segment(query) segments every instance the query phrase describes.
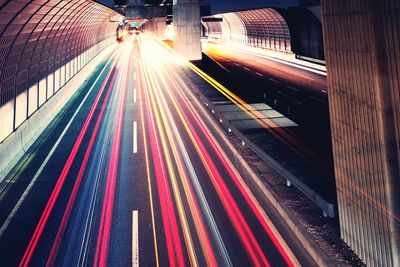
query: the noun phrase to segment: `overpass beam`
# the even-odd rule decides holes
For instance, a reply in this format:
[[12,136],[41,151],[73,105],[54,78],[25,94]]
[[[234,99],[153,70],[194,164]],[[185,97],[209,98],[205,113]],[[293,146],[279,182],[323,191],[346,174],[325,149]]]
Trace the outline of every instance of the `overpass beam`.
[[173,21],[175,34],[174,41],[174,46],[177,52],[189,60],[201,60],[202,58],[201,42],[200,41],[201,36],[200,7],[199,0],[173,0]]

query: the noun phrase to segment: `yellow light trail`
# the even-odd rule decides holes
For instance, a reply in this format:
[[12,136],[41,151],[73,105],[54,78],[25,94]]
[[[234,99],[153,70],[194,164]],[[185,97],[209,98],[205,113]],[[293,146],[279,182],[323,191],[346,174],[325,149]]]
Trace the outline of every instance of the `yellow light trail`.
[[[229,165],[232,169],[239,181],[239,182],[246,192],[250,197],[256,206],[265,222],[272,231],[280,244],[292,262],[296,266],[301,266],[299,262],[285,241],[282,237],[261,205],[239,173],[233,164],[229,159],[229,158],[212,135],[204,124],[203,125],[204,129],[208,132],[209,135],[213,140],[219,151],[227,161]],[[190,94],[199,109],[203,107],[190,91]],[[180,88],[179,85],[175,85],[176,89],[182,92],[179,93],[184,94]],[[178,80],[183,86],[184,82],[177,77]],[[165,80],[164,83],[168,83]],[[172,84],[174,82],[171,80]]]
[[156,267],[160,267],[159,262],[158,248],[155,222],[154,207],[152,189],[152,185],[150,171],[149,157],[148,153],[147,140],[146,129],[145,124],[143,107],[142,100],[142,86],[139,86],[138,95],[139,93],[140,114],[141,112],[142,129],[144,146],[145,156],[146,167],[147,179],[149,195],[150,202],[151,216],[152,224],[152,228],[154,244],[155,255]]
[[[204,225],[201,216],[198,211],[188,180],[188,177],[183,165],[180,155],[178,151],[177,145],[168,122],[168,118],[166,116],[169,110],[165,102],[161,102],[161,98],[164,98],[163,93],[160,89],[160,87],[153,84],[151,96],[157,102],[157,106],[159,107],[161,116],[167,135],[169,141],[171,145],[172,151],[177,165],[180,178],[189,206],[192,216],[195,222],[196,231],[200,240],[200,243],[207,262],[208,262],[208,266],[216,266],[217,264],[215,260],[215,257],[211,250],[206,231],[200,226]],[[153,71],[151,72],[152,80],[155,79]],[[162,74],[158,72],[158,76],[162,79]],[[164,84],[168,92],[169,90],[168,85]],[[158,94],[156,91],[158,87]]]
[[142,67],[145,72],[145,81],[147,84],[146,88],[149,89],[150,95],[146,94],[149,100],[150,99],[153,110],[158,128],[160,132],[160,136],[163,149],[168,169],[168,171],[173,190],[174,195],[178,210],[178,213],[184,235],[185,242],[189,255],[189,259],[192,266],[199,266],[195,250],[187,219],[183,205],[182,199],[180,194],[175,172],[173,165],[171,156],[168,147],[165,134],[161,121],[160,116],[160,112],[159,108],[155,102],[152,87],[155,86],[153,81],[147,72],[148,72],[143,63]]
[[[255,204],[265,222],[272,231],[285,252],[291,260],[294,266],[300,266],[300,264],[295,256],[275,227],[270,219],[264,210],[247,185],[243,180],[238,172],[229,159],[228,163],[238,178],[239,182],[246,192],[250,197]],[[172,95],[171,90],[166,90],[181,120],[184,125],[186,130],[189,135],[205,166],[207,168],[208,166],[204,158],[197,145],[195,139],[190,130],[175,100],[175,97]],[[183,98],[184,93],[182,88],[171,78],[170,78],[169,82],[173,84],[176,89],[179,91]],[[169,83],[165,80],[163,73],[158,73],[162,80],[164,86],[167,87]],[[189,91],[190,96],[193,98],[199,108],[201,108],[201,105],[195,97],[192,92]],[[215,139],[214,141],[219,148],[219,150],[224,157],[228,159],[227,155],[224,152],[219,146]],[[186,84],[178,77],[176,77],[182,86]],[[209,172],[210,177],[213,177],[213,174]],[[204,124],[203,123],[204,128],[208,131]],[[213,138],[211,133],[208,134]],[[168,71],[167,69],[163,71]]]
[[[321,166],[326,165],[319,156],[305,146],[295,138],[283,129],[254,108],[239,97],[227,88],[214,79],[196,66],[192,63],[182,58],[176,51],[169,47],[161,41],[157,39],[154,39],[159,43],[168,50],[172,52],[177,58],[176,60],[182,64],[187,66],[191,69],[204,80],[238,107],[258,123],[272,134],[279,140],[290,147],[290,149],[300,156],[315,166],[314,162],[318,163]],[[304,156],[306,154],[308,158]]]

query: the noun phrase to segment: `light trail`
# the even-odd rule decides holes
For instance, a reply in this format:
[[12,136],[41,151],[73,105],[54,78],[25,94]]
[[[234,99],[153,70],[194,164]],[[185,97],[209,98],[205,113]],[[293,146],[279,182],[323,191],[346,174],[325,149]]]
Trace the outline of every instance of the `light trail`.
[[[300,264],[295,257],[284,241],[280,236],[263,210],[260,209],[261,205],[260,206],[253,194],[241,178],[239,178],[239,175],[226,155],[218,145],[218,143],[209,131],[203,121],[198,119],[196,112],[190,104],[186,101],[181,101],[187,107],[182,110],[186,110],[190,112],[202,131],[204,135],[208,137],[211,145],[217,153],[219,158],[224,165],[226,170],[228,170],[230,176],[246,201],[269,236],[285,261],[290,266],[300,266]],[[182,98],[184,93],[182,89],[185,84],[177,75],[176,80],[180,82],[181,86],[178,85],[175,87]],[[186,91],[191,94],[193,99],[196,99],[190,89]],[[169,82],[173,83],[176,82],[172,80]],[[201,103],[197,105],[201,108]],[[273,228],[276,231],[272,231]]]
[[244,187],[244,183],[240,183],[238,176],[239,176],[237,172],[235,172],[232,163],[228,162],[226,155],[222,153],[222,150],[217,146],[217,142],[215,140],[206,128],[203,122],[195,115],[194,111],[191,106],[184,102],[187,108],[193,117],[196,121],[197,125],[199,125],[201,130],[206,137],[226,169],[237,187],[255,215],[263,227],[266,232],[273,242],[275,246],[281,254],[288,266],[294,266],[291,259],[288,257],[287,253],[269,227],[257,206],[259,206],[254,203],[255,197],[249,197],[250,189],[246,190]]
[[172,198],[170,194],[170,188],[167,180],[167,176],[165,166],[162,155],[156,129],[155,122],[153,115],[150,109],[151,105],[149,99],[147,91],[145,91],[147,121],[149,129],[149,136],[151,151],[153,156],[155,173],[159,196],[165,236],[166,240],[169,263],[172,267],[177,266],[185,266],[182,247],[178,228],[172,201]]
[[169,92],[171,101],[172,101],[175,108],[180,117],[183,124],[205,167],[207,172],[222,203],[241,240],[253,262],[256,266],[270,266],[266,258],[243,216],[235,201],[226,185],[223,181],[221,175],[203,144],[186,115],[182,111],[182,109]]
[[[19,265],[20,267],[24,266],[28,266],[41,236],[60,193],[68,174],[75,159],[78,151],[82,143],[84,137],[88,129],[90,123],[94,115],[94,113],[98,105],[111,73],[109,72],[100,89],[91,108],[83,126],[81,130],[70,154],[65,164],[54,188],[42,214],[39,221],[22,259]],[[114,67],[114,63],[113,65],[112,70]],[[110,88],[107,90],[111,90]]]
[[[99,162],[92,162],[86,179],[93,181],[93,186],[88,191],[81,193],[89,196],[89,200],[88,211],[81,209],[80,216],[88,216],[84,220],[84,229],[82,235],[82,240],[80,246],[76,265],[83,266],[87,265],[89,258],[90,239],[95,228],[94,221],[96,203],[100,196],[100,184],[104,175],[102,171],[107,165],[108,150],[111,146],[112,141],[109,137],[113,131],[113,123],[107,123],[102,125],[104,133],[97,141],[96,148],[93,155],[98,158]],[[108,112],[105,116],[105,120],[110,120],[112,116],[111,112]],[[116,101],[117,95],[114,91],[111,101]],[[73,244],[69,244],[69,248],[67,249],[73,250],[77,247]],[[72,231],[71,236],[75,235],[74,231]],[[69,265],[69,263],[63,263],[63,265]],[[64,261],[68,260],[67,257]]]
[[[197,195],[200,200],[201,205],[202,209],[206,216],[206,219],[211,230],[213,236],[218,246],[218,251],[222,258],[222,266],[233,266],[221,236],[210,209],[200,184],[192,163],[189,157],[186,147],[183,142],[182,138],[178,130],[175,122],[169,109],[166,109],[166,113],[168,117],[170,123],[176,139],[184,161],[189,173]],[[158,93],[159,94],[164,106],[167,106],[166,101],[163,93],[158,87]],[[209,256],[207,241],[203,245],[203,250],[206,256]],[[182,181],[185,187],[187,182],[188,189],[187,191],[191,191],[190,185],[189,181],[184,181]],[[162,77],[162,75],[160,75],[164,87],[168,89],[168,85]],[[198,232],[204,231],[201,228]],[[192,201],[196,201],[195,197]],[[191,195],[193,193],[188,193]]]
[[192,266],[198,266],[198,262],[191,235],[186,215],[183,206],[182,198],[181,197],[176,179],[176,175],[173,166],[173,162],[171,156],[169,152],[164,130],[161,123],[159,107],[155,104],[154,97],[152,93],[152,88],[155,86],[144,66],[145,74],[145,80],[147,83],[147,88],[149,93],[145,96],[149,97],[153,112],[155,120],[161,141],[161,143],[164,153],[164,157],[166,161],[169,176],[172,187],[173,193],[175,197],[175,204],[176,202],[179,217],[183,231],[186,246],[189,253],[189,258]]
[[258,111],[251,106],[218,82],[194,65],[189,63],[190,68],[220,92],[233,103],[237,106],[247,114],[269,132],[276,138],[283,143],[288,145],[292,150],[300,156],[304,158],[304,155],[307,155],[309,159],[305,158],[308,162],[310,158],[313,164],[317,163],[323,166],[326,163],[316,154],[283,129],[278,125],[269,119],[265,117],[262,113]]
[[[168,148],[168,143],[165,134],[165,130],[163,129],[158,108],[159,108],[155,102],[153,93],[151,89],[149,91],[150,98],[155,116],[158,129],[159,130],[163,149],[167,165],[170,180],[175,198],[175,202],[178,209],[178,213],[184,235],[185,241],[189,255],[190,262],[192,266],[199,266],[196,253],[194,248],[193,239],[189,227],[188,222],[185,211],[184,211],[182,198],[178,186],[176,176],[173,165],[173,161]],[[178,162],[178,168],[179,166],[179,160]]]
[[[233,171],[231,176],[236,185],[240,190],[242,194],[245,198],[252,210],[257,216],[258,219],[274,243],[289,266],[300,266],[300,264],[275,227],[257,200],[257,198],[255,197],[234,166],[230,161],[229,158],[201,120],[197,122],[202,125],[202,127],[208,134],[213,142],[212,146],[214,146],[215,150],[219,152],[218,156],[228,165],[232,167],[226,169]],[[201,109],[202,105],[195,97],[192,92],[190,92],[198,108]],[[192,107],[188,104],[189,108],[188,109],[191,113],[195,112]],[[205,115],[209,115],[204,110]],[[183,85],[183,81],[181,81],[182,86]],[[209,120],[213,120],[210,117]]]
[[[347,185],[351,185],[347,187],[354,192],[359,195],[364,196],[370,201],[372,205],[376,206],[381,213],[385,216],[389,216],[398,222],[400,222],[400,217],[392,212],[387,208],[385,203],[381,203],[375,199],[368,193],[362,188],[354,183],[349,177],[345,177],[342,173],[338,172],[336,174],[336,179],[344,180]],[[292,67],[303,69],[297,64],[287,64],[287,62],[280,60],[276,60],[267,56],[260,55],[259,53],[252,53],[248,51],[243,51],[246,53],[254,55],[252,56],[263,57],[281,63],[288,65],[292,65]],[[313,72],[321,75],[326,77],[326,70],[317,70],[315,71],[311,68],[305,67],[304,71],[305,70]],[[317,97],[311,96],[310,98],[322,104],[327,104],[327,102],[322,100]],[[286,87],[299,93],[300,90],[289,86]],[[342,192],[349,197],[352,193],[347,190],[347,192]],[[277,80],[270,78],[271,82],[279,83]],[[329,93],[325,90],[320,90],[322,93],[326,94]],[[320,164],[325,165],[327,164],[321,161]]]
[[150,67],[146,69],[150,77],[151,75],[152,84],[150,94],[154,107],[158,107],[167,137],[173,153],[178,169],[179,174],[189,206],[192,216],[195,222],[194,224],[204,253],[209,266],[217,266],[217,262],[203,221],[200,212],[197,202],[194,196],[193,190],[183,163],[182,157],[178,150],[178,146],[175,139],[182,140],[178,132],[174,131],[175,134],[172,133],[171,128],[172,127],[176,128],[176,126],[162,92],[158,83],[156,85],[156,79],[154,72],[150,71]]
[[97,239],[96,250],[94,261],[94,266],[98,266],[102,267],[107,265],[107,261],[112,220],[113,210],[115,195],[115,191],[117,176],[121,144],[121,139],[125,105],[126,92],[127,88],[128,74],[131,64],[128,64],[132,58],[132,54],[125,62],[120,62],[122,69],[120,70],[121,76],[119,77],[120,81],[115,90],[121,91],[120,100],[118,106],[118,112],[117,123],[114,132],[112,148],[107,176],[106,187],[104,195],[99,231]]
[[287,145],[291,150],[304,159],[314,165],[321,166],[325,166],[326,162],[321,159],[317,154],[312,151],[281,127],[268,118],[260,112],[255,109],[238,96],[196,66],[192,63],[185,60],[171,48],[167,46],[157,39],[158,43],[167,50],[168,50],[177,57],[176,61],[188,66],[193,71],[218,91],[229,100],[243,111],[251,118],[254,120],[281,142]]
[[49,161],[54,154],[60,143],[70,128],[74,120],[84,104],[97,83],[109,65],[111,61],[111,59],[115,57],[116,53],[113,53],[110,58],[104,66],[99,75],[90,88],[87,92],[81,103],[75,111],[63,131],[60,135],[50,151],[45,159],[42,163],[38,170],[33,177],[31,181],[9,215],[3,224],[0,229],[0,238],[1,238],[18,211],[20,207],[25,200],[28,195],[33,187],[36,183],[38,178]]
[[[287,252],[288,248],[281,238],[282,237],[277,238],[268,224],[271,220],[267,220],[265,212],[261,212],[259,209],[260,205],[258,203],[254,203],[255,197],[248,194],[252,192],[248,188],[244,186],[244,182],[242,183],[238,180],[238,175],[231,163],[228,163],[226,156],[217,145],[211,134],[206,129],[206,127],[202,121],[198,119],[198,116],[190,105],[188,101],[175,101],[170,89],[164,91],[167,91],[178,113],[183,110],[188,110],[199,126],[204,135],[208,138],[209,142],[217,153],[218,156],[223,163],[228,172],[248,204],[267,233],[282,256],[286,263],[290,266],[299,266],[298,262],[289,250],[290,257]],[[184,84],[181,80],[181,86],[177,85],[172,77],[168,82],[164,82],[164,86],[168,89],[168,84],[173,84],[181,99],[186,99],[187,97],[183,95]],[[188,122],[188,126],[192,120],[182,118],[186,115],[180,116],[183,123]],[[184,104],[186,108],[179,107],[180,103]],[[159,76],[164,76],[160,72]],[[280,245],[283,241],[284,245]],[[177,78],[175,79],[179,80],[181,79]]]
[[[149,198],[151,215],[152,229],[153,239],[155,254],[156,267],[160,266],[159,262],[158,247],[155,219],[154,210],[154,203],[153,198],[151,177],[150,170],[149,154],[148,149],[147,142],[147,137],[145,123],[144,113],[142,99],[142,94],[140,89],[139,91],[140,113],[142,125],[142,129],[144,148],[145,158],[147,185],[148,186]],[[139,82],[139,88],[143,87],[142,81],[140,84]],[[135,68],[138,69],[138,63]]]
[[[52,246],[51,251],[46,264],[47,267],[53,266],[55,262],[62,240],[64,234],[69,220],[76,197],[86,169],[93,146],[97,136],[98,131],[100,127],[108,100],[112,90],[108,90],[107,94],[100,109],[100,113],[98,117],[87,148],[82,162],[73,188],[70,196],[63,216],[55,239]],[[111,81],[109,86],[113,87],[117,73],[115,70]]]
[[[244,53],[259,58],[263,58],[276,62],[292,67],[310,72],[323,76],[327,77],[326,67],[320,66],[319,65],[316,69],[316,64],[314,64],[314,67],[302,65],[298,63],[292,62],[288,60],[282,59],[275,57],[266,55],[261,52],[256,52],[253,48],[249,48],[242,45],[230,44],[225,42],[213,40],[214,41],[209,43],[212,43],[217,44],[229,49],[238,49]],[[312,64],[307,62],[306,62],[302,62],[302,64]]]
[[[193,127],[189,118],[185,114],[181,106],[177,102],[172,94],[169,90],[165,90],[168,94],[170,99],[174,106],[197,152],[198,153],[220,199],[243,244],[247,251],[255,266],[270,266],[262,250],[250,228],[243,216],[234,199],[223,180],[221,175]],[[186,103],[188,101],[180,101]]]

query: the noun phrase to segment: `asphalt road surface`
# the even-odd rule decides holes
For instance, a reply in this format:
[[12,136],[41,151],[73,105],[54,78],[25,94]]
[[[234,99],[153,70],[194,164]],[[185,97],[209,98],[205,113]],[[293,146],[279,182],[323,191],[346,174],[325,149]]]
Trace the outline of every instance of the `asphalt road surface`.
[[3,266],[200,266],[295,266],[311,264],[300,245],[284,239],[286,229],[276,229],[268,214],[243,180],[243,168],[238,169],[231,161],[232,153],[229,143],[221,145],[226,138],[191,90],[190,86],[180,75],[183,62],[161,42],[146,36],[135,36],[127,39],[96,69],[38,140],[0,186],[0,259]]
[[205,58],[200,65],[204,70],[229,88],[248,103],[255,103],[264,102],[294,121],[300,126],[289,130],[297,139],[320,157],[326,166],[325,170],[330,176],[333,172],[332,163],[332,152],[327,91],[326,72],[312,66],[304,66],[283,58],[274,57],[264,53],[216,41],[209,41],[203,40],[203,51],[210,59]]

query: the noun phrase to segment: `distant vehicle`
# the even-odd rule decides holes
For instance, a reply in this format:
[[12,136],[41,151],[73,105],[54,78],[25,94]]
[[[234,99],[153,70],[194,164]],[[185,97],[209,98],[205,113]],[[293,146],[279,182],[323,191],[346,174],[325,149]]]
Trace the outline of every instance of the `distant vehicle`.
[[125,38],[127,33],[126,26],[126,25],[124,22],[120,22],[117,28],[116,33],[116,39],[119,43],[120,42],[124,41]]
[[137,23],[135,22],[130,22],[128,26],[128,33],[131,34],[135,33],[135,32],[137,29]]
[[123,42],[125,38],[126,33],[125,30],[123,30],[117,29],[116,34],[116,40],[119,42]]

